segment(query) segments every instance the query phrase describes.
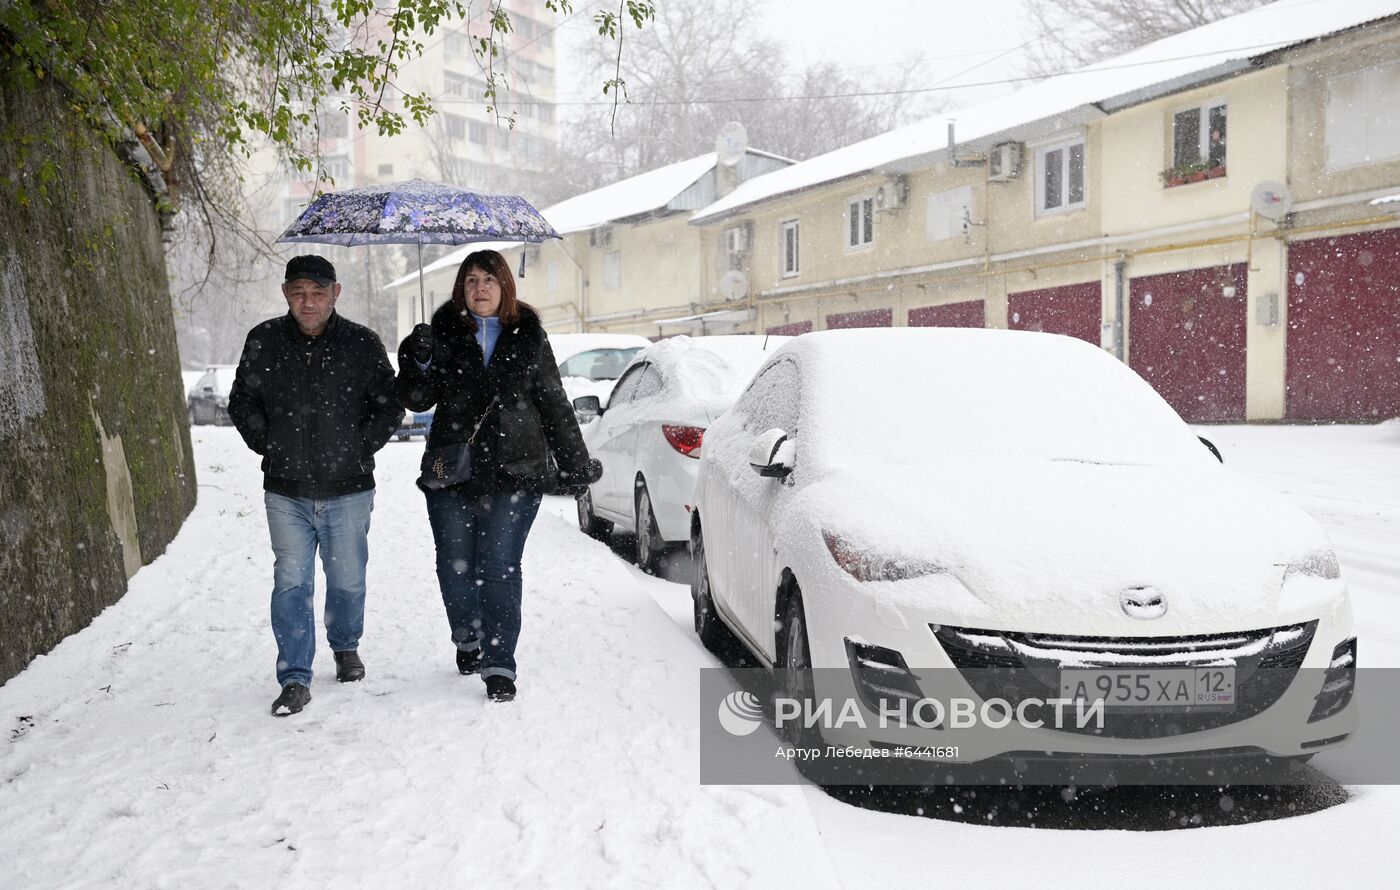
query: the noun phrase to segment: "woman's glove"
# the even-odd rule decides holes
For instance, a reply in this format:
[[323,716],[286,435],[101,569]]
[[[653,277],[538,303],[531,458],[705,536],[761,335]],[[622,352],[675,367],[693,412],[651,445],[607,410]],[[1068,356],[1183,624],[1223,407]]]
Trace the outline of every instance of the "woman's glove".
[[556,483],[556,489],[559,493],[568,495],[576,498],[588,493],[590,484],[597,481],[602,477],[602,464],[596,459],[590,459],[586,467],[581,471],[570,472],[561,468],[557,474]]
[[418,364],[427,364],[431,361],[433,353],[433,344],[432,329],[430,325],[421,323],[414,326],[412,331],[405,339],[402,346]]

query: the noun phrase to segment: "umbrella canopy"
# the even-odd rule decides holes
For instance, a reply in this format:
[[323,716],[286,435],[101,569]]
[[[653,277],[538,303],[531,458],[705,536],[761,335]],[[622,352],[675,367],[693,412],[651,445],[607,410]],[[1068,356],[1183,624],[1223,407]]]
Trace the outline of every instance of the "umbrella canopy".
[[418,244],[420,276],[420,305],[422,301],[422,244],[458,245],[479,241],[539,242],[560,236],[530,203],[520,196],[486,194],[430,181],[417,179],[399,183],[374,185],[319,195],[276,241],[280,242],[307,242],[351,246],[370,244],[399,243]]
[[352,246],[377,243],[398,243],[455,245],[487,240],[536,242],[561,237],[530,203],[520,196],[485,194],[430,181],[416,179],[401,183],[374,185],[319,195],[277,240],[281,242],[310,242]]

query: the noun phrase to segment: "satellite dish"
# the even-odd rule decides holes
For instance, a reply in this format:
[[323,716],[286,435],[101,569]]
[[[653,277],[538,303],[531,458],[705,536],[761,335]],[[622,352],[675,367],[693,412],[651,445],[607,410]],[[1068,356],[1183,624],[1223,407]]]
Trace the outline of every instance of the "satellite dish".
[[745,127],[739,121],[731,121],[722,127],[716,140],[715,149],[719,163],[726,166],[733,166],[737,164],[747,149],[747,135]]
[[748,279],[744,272],[736,270],[731,270],[724,273],[719,282],[719,290],[726,300],[735,301],[743,298],[748,295],[749,287]]
[[1251,207],[1254,212],[1275,222],[1282,220],[1291,210],[1292,197],[1287,185],[1274,181],[1263,181],[1256,185],[1251,194]]

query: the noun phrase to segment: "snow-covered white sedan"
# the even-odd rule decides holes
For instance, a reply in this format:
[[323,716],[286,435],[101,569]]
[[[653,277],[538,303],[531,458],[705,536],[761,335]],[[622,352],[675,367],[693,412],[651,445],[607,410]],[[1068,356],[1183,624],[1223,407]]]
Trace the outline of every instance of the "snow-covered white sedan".
[[[951,744],[960,762],[1046,751],[1063,758],[1238,751],[1300,759],[1345,740],[1357,720],[1351,698],[1356,649],[1348,591],[1322,527],[1292,503],[1228,470],[1146,381],[1104,351],[1076,339],[1029,332],[896,328],[822,332],[796,338],[771,357],[733,407],[707,430],[691,518],[695,630],[713,650],[739,641],[776,674],[778,694],[792,701],[856,698],[871,721],[860,727],[791,719],[781,726],[794,741],[868,745]],[[1101,727],[1049,728],[1018,719],[996,731],[954,738],[951,723],[883,728],[870,711],[958,696],[1100,704]]]
[[582,429],[591,456],[601,461],[604,474],[577,503],[580,529],[596,537],[606,537],[616,525],[635,532],[638,565],[655,573],[667,548],[688,542],[695,475],[705,429],[731,405],[760,364],[788,338],[756,335],[694,337],[680,336],[661,341],[638,353],[613,390],[604,409],[595,396],[574,399],[575,410],[588,422]]

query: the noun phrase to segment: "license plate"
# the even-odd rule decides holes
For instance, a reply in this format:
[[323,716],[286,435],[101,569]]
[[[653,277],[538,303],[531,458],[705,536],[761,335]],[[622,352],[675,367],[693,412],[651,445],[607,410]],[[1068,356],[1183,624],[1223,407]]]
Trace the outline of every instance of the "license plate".
[[1103,700],[1106,708],[1148,708],[1165,711],[1201,708],[1233,707],[1236,703],[1235,667],[1204,667],[1138,670],[1093,668],[1062,670],[1060,674],[1061,697],[1089,701]]

